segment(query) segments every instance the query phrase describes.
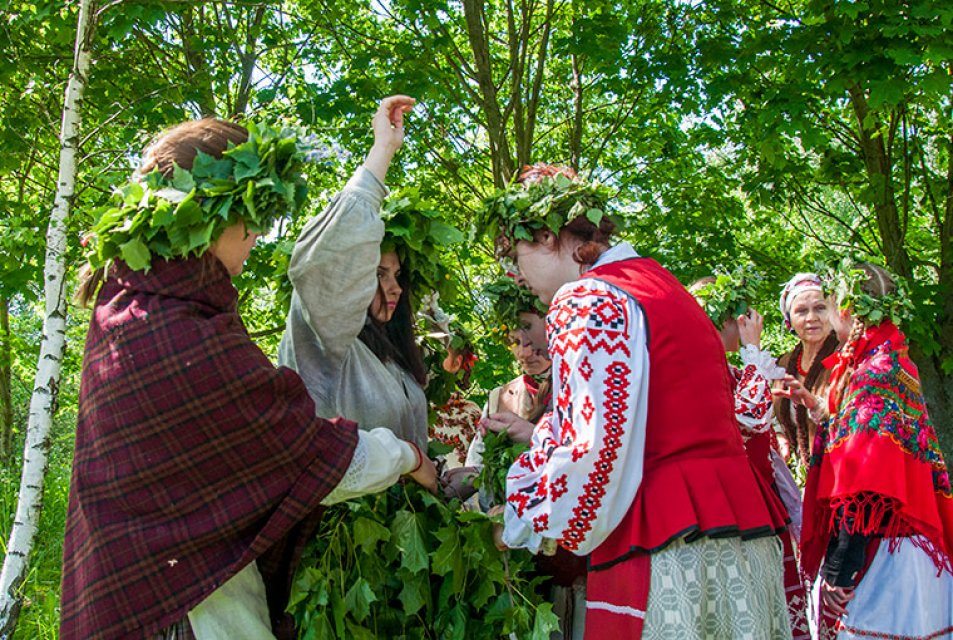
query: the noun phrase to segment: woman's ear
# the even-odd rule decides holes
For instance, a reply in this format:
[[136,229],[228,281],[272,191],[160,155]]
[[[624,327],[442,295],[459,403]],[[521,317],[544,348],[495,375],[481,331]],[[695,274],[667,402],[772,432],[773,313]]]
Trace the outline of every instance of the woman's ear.
[[540,244],[551,250],[555,247],[556,243],[557,237],[553,232],[548,229],[544,229],[537,232],[535,240]]

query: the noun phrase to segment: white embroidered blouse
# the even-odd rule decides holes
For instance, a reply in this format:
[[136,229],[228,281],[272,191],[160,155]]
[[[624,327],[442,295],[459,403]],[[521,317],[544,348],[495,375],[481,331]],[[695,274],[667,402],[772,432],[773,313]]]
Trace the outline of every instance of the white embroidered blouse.
[[[508,474],[503,540],[510,548],[527,548],[536,553],[544,538],[555,539],[559,544],[581,556],[599,546],[621,522],[634,499],[642,480],[647,412],[649,362],[645,316],[634,299],[618,287],[591,277],[565,284],[556,293],[547,316],[547,339],[553,364],[554,410],[541,418],[534,431],[529,450],[514,463]],[[637,257],[631,245],[623,243],[605,251],[595,266]]]

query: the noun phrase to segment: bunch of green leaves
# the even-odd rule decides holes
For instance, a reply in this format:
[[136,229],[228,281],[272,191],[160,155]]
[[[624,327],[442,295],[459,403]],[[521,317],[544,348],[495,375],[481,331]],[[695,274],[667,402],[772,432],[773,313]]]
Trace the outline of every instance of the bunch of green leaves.
[[520,328],[521,324],[519,313],[534,313],[544,316],[547,312],[546,306],[528,288],[519,286],[512,277],[505,276],[486,284],[482,289],[482,293],[490,304],[497,327],[505,333]]
[[714,274],[715,281],[692,288],[692,292],[718,330],[720,330],[726,321],[731,318],[735,318],[746,313],[751,303],[756,297],[756,289],[762,278],[756,273],[751,265],[745,264],[730,272],[721,271]]
[[895,284],[894,290],[883,295],[871,293],[865,285],[871,277],[860,266],[862,262],[848,256],[827,272],[827,278],[840,308],[848,310],[854,317],[863,319],[868,326],[875,326],[888,319],[898,326],[914,317],[916,312],[906,281],[902,278],[883,267]]
[[601,183],[569,178],[561,173],[554,176],[545,176],[528,184],[514,183],[507,188],[500,190],[485,200],[479,216],[479,230],[494,238],[501,235],[513,243],[520,240],[533,241],[535,231],[547,229],[555,234],[569,222],[582,215],[598,226],[604,217],[610,215],[609,207],[612,191]]
[[302,208],[307,198],[307,187],[302,174],[303,165],[314,151],[312,139],[293,127],[276,128],[247,121],[249,137],[246,142],[230,146],[219,160],[199,150],[190,171],[175,165],[172,178],[166,178],[157,170],[128,183],[117,191],[114,205],[101,211],[86,240],[87,258],[93,268],[106,267],[114,258],[121,258],[131,269],[148,271],[154,257],[175,258],[202,255],[226,228],[242,219],[250,233],[265,233],[279,217]]
[[494,639],[508,636],[546,640],[559,623],[543,593],[541,577],[532,577],[533,557],[525,550],[497,551],[492,538],[493,522],[482,513],[461,511],[459,500],[445,504],[416,485],[397,485],[384,492],[330,508],[324,516],[319,534],[308,548],[295,578],[289,606],[302,639],[346,638],[350,640],[373,640],[383,638],[434,639]]
[[446,222],[445,218],[433,203],[422,199],[418,187],[408,187],[392,195],[383,206],[381,214],[385,224],[385,234],[381,247],[381,253],[396,252],[400,261],[401,269],[409,273],[414,289],[415,303],[419,303],[421,297],[431,292],[438,292],[441,300],[452,300],[456,294],[456,284],[442,258],[450,246],[464,240],[464,234],[454,226]]
[[528,450],[528,444],[515,442],[504,433],[488,432],[484,438],[483,467],[479,475],[474,482],[474,486],[483,490],[488,496],[491,501],[502,502],[506,497],[506,478],[511,466],[521,454]]

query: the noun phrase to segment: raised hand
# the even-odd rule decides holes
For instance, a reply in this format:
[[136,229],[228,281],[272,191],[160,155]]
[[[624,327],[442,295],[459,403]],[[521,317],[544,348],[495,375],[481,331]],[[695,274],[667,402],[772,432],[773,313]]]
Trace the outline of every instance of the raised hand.
[[374,134],[374,143],[364,163],[365,168],[369,170],[383,183],[393,156],[403,143],[404,137],[404,115],[412,110],[416,100],[411,97],[403,95],[394,95],[383,99],[372,119],[372,127]]
[[760,349],[760,343],[763,326],[763,318],[756,310],[749,308],[747,313],[737,317],[738,328],[741,345],[752,345]]

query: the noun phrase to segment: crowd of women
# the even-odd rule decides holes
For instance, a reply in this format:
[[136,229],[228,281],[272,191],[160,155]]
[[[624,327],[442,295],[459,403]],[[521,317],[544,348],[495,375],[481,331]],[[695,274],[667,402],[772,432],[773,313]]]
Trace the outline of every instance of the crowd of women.
[[[890,319],[904,292],[884,269],[867,263],[835,272],[838,294],[818,274],[798,273],[784,286],[779,305],[787,326],[800,339],[793,351],[776,359],[761,346],[762,317],[712,277],[686,287],[657,262],[616,240],[606,190],[559,166],[529,166],[508,189],[486,202],[480,222],[508,275],[493,296],[522,375],[492,391],[482,412],[457,394],[436,426],[428,428],[427,373],[416,335],[409,274],[395,251],[382,251],[384,182],[414,100],[394,95],[382,101],[373,119],[374,146],[344,188],[299,234],[287,271],[294,290],[276,367],[254,346],[239,317],[232,277],[240,273],[256,239],[275,219],[302,205],[307,142],[288,132],[209,119],[179,124],[149,146],[119,205],[103,214],[86,243],[91,261],[78,297],[93,308],[84,361],[63,569],[61,629],[62,638],[270,638],[296,635],[285,611],[294,570],[304,545],[315,533],[323,507],[387,488],[402,476],[501,517],[497,546],[530,549],[554,585],[552,595],[565,638],[938,638],[953,635],[953,505],[949,480],[903,333]],[[509,471],[503,496],[472,488],[491,431],[528,445]],[[447,370],[466,374],[473,362],[472,351],[448,339]],[[430,437],[454,446],[438,469],[426,454]],[[809,469],[803,494],[789,472],[788,461]],[[739,352],[740,368],[727,363],[731,351]]]

